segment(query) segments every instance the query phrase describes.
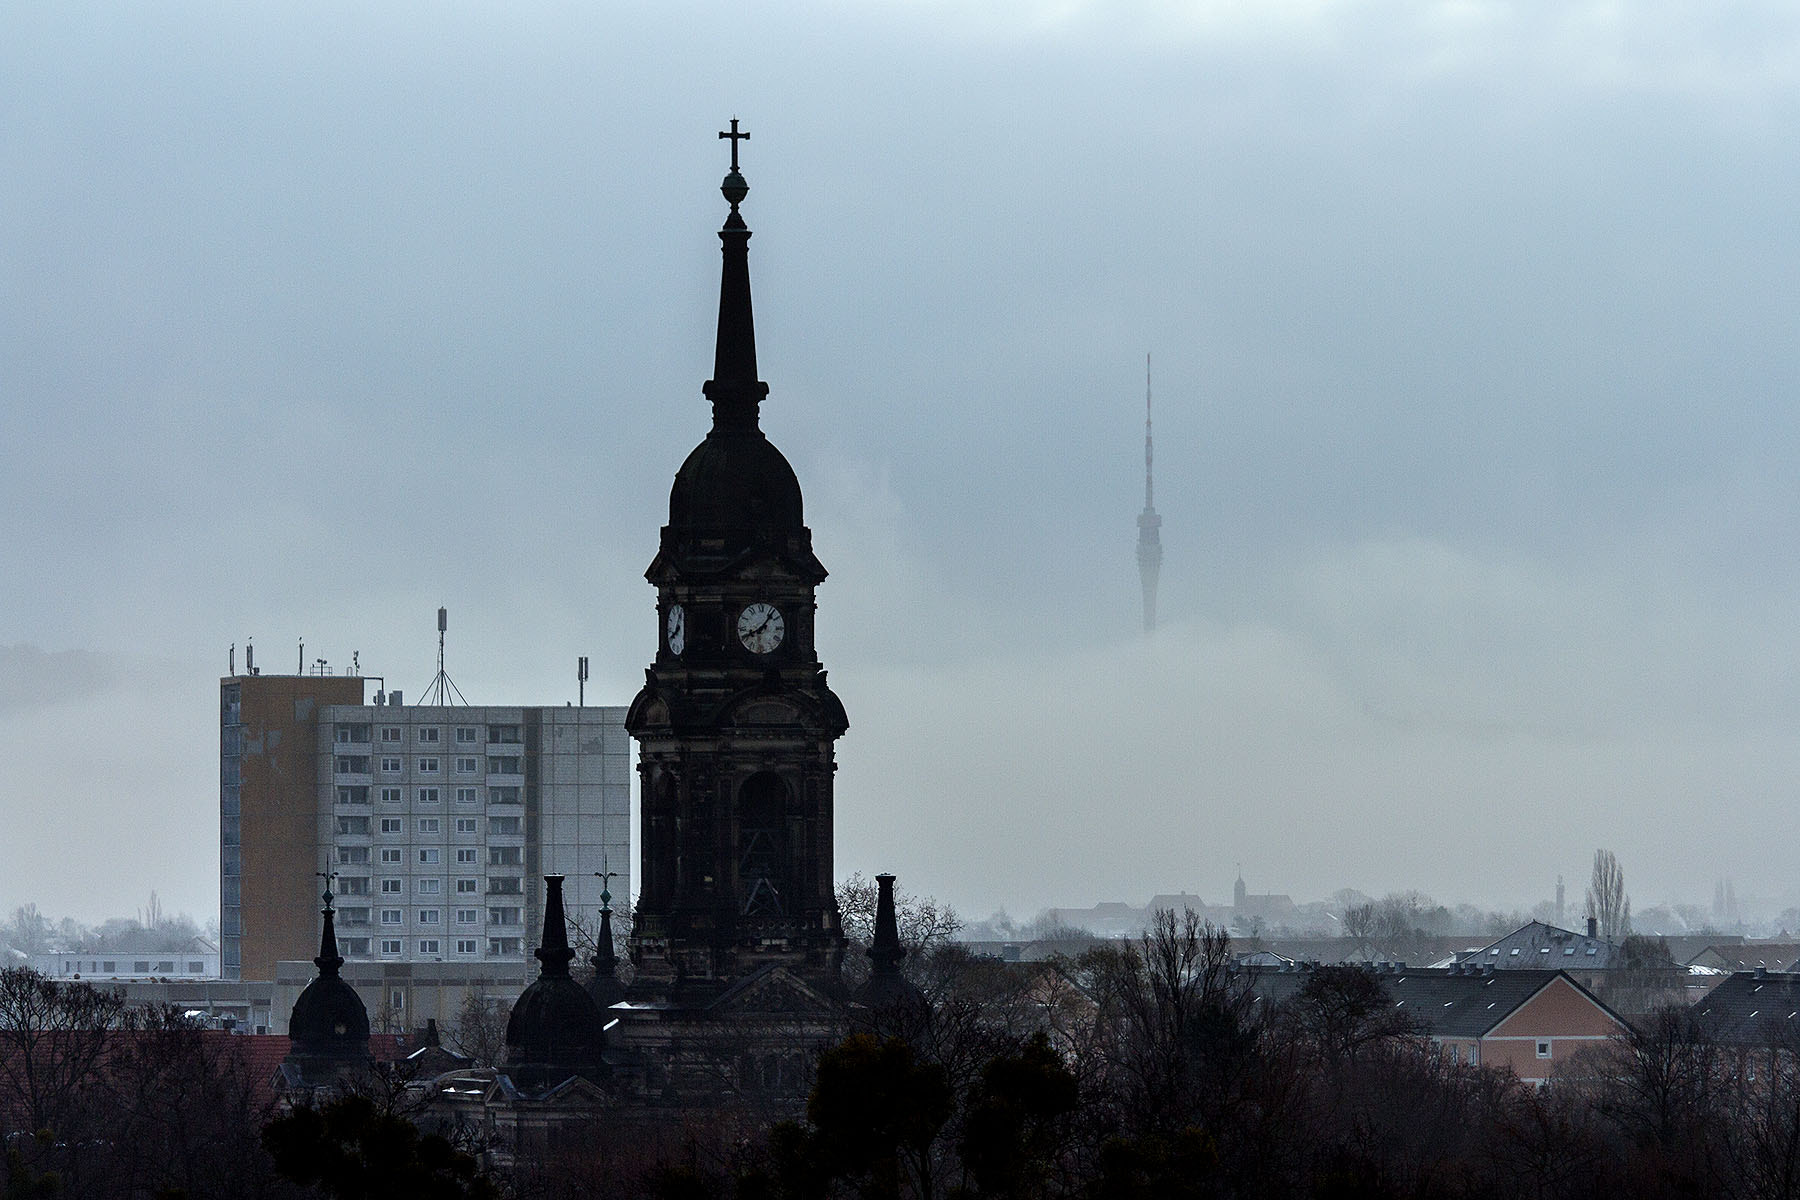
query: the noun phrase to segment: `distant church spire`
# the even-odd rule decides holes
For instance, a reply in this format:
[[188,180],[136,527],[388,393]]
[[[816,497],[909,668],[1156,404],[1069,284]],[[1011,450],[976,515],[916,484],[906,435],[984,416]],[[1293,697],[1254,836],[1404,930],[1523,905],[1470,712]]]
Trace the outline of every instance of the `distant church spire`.
[[1153,445],[1151,419],[1151,358],[1147,351],[1146,359],[1145,506],[1137,521],[1139,531],[1137,554],[1142,591],[1144,629],[1146,633],[1154,631],[1156,623],[1156,591],[1163,554],[1159,532],[1162,519],[1154,509],[1152,468],[1153,462]]

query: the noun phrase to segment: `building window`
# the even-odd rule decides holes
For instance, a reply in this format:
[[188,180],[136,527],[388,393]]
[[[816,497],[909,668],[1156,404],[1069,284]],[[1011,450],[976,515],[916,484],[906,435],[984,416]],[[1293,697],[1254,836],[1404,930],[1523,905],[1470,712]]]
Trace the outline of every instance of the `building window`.
[[370,828],[369,818],[365,816],[338,816],[337,821],[337,830],[340,835],[356,835],[365,836],[369,834]]
[[489,895],[522,895],[522,879],[518,877],[497,877],[489,879]]
[[477,951],[477,943],[475,939],[460,939],[456,941],[456,953],[474,955]]
[[390,909],[385,908],[380,911],[379,921],[384,925],[398,925],[402,923],[403,917],[401,909],[394,908]]
[[520,726],[516,725],[489,725],[488,730],[488,743],[493,744],[520,744],[522,740]]
[[478,852],[476,848],[458,848],[456,854],[456,862],[460,865],[475,865],[478,861]]
[[395,848],[383,848],[381,852],[380,862],[385,865],[399,865],[403,860],[402,850]]
[[381,731],[381,741],[384,743],[399,743],[402,739],[400,727],[383,727]]
[[439,759],[435,757],[420,757],[417,761],[417,772],[422,773],[439,773]]
[[455,733],[455,739],[458,744],[475,744],[477,740],[477,730],[473,727],[457,727]]
[[398,834],[402,832],[402,819],[397,817],[381,818],[380,829],[383,834]]
[[149,973],[150,969],[150,962],[147,960],[136,960],[134,963],[134,974],[144,975]]
[[496,956],[508,956],[520,954],[521,939],[516,937],[503,937],[488,939],[488,954]]
[[493,774],[516,775],[521,774],[521,758],[517,756],[499,756],[489,755],[488,760],[488,773]]
[[367,865],[370,860],[368,847],[338,846],[337,851],[337,863],[344,864]]
[[369,937],[353,937],[340,940],[340,949],[343,954],[350,956],[367,956],[369,952],[370,941]]
[[418,789],[418,799],[420,803],[434,805],[439,802],[439,789],[432,787]]
[[397,787],[385,787],[380,790],[380,799],[383,804],[402,804],[402,790]]
[[440,910],[434,909],[421,909],[418,915],[419,923],[424,924],[435,924],[439,923],[440,915]]
[[476,894],[479,889],[479,880],[468,878],[456,880],[456,891],[459,895],[466,894]]
[[369,757],[365,755],[355,756],[341,755],[336,758],[335,770],[340,774],[363,775],[369,774]]
[[1539,1040],[1536,1044],[1536,1057],[1539,1059],[1548,1059],[1552,1057],[1552,1043],[1548,1040]]
[[461,756],[456,759],[455,771],[459,774],[474,774],[478,769],[476,757]]
[[455,828],[457,834],[473,834],[477,832],[477,822],[475,818],[469,817],[467,818],[457,818]]
[[417,730],[417,738],[420,743],[427,744],[436,744],[440,742],[441,730],[434,727],[422,727]]
[[436,895],[441,893],[442,880],[434,878],[418,879],[418,892],[422,895]]
[[507,846],[503,847],[489,847],[489,866],[517,866],[522,865],[522,847],[516,846]]
[[440,953],[439,947],[440,943],[437,939],[422,939],[419,943],[419,953],[423,955],[436,955]]
[[339,882],[342,893],[347,896],[353,896],[368,895],[370,879],[365,876],[348,876],[340,878]]
[[473,925],[478,923],[479,917],[477,909],[457,909],[455,913],[455,922],[460,925]]
[[518,816],[500,816],[489,818],[489,835],[517,835],[522,832],[521,825],[522,818]]
[[381,882],[381,893],[384,895],[397,895],[401,893],[403,889],[402,881],[399,879],[383,879]]
[[403,769],[402,759],[394,756],[381,757],[380,765],[382,774],[400,774]]
[[337,796],[337,803],[344,805],[368,805],[370,790],[368,786],[340,786],[336,788]]
[[441,830],[441,818],[419,818],[418,826],[420,834],[438,834]]
[[370,909],[366,907],[356,906],[338,909],[338,916],[340,923],[346,926],[365,926],[369,923]]
[[370,740],[370,725],[364,724],[341,724],[336,727],[335,739],[338,744],[367,744]]
[[521,789],[515,785],[506,787],[493,787],[489,789],[489,803],[494,804],[521,804],[520,795]]
[[459,787],[456,791],[456,801],[460,804],[473,804],[477,802],[477,789],[470,787]]
[[440,851],[436,848],[423,848],[418,851],[419,858],[418,861],[422,864],[430,865],[437,864],[440,860]]
[[399,955],[401,952],[401,939],[382,939],[380,942],[380,953],[384,955]]
[[522,909],[518,907],[498,907],[489,909],[489,924],[500,926],[509,926],[522,924]]

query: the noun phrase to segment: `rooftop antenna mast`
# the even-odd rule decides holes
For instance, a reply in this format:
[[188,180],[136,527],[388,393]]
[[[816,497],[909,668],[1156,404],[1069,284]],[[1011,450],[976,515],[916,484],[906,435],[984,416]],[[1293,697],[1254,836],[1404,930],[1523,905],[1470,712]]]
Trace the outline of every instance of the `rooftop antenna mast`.
[[447,609],[441,606],[437,613],[437,624],[439,637],[437,673],[433,681],[424,691],[422,703],[427,706],[451,706],[454,698],[454,703],[466,706],[467,701],[445,671],[445,637],[447,629]]

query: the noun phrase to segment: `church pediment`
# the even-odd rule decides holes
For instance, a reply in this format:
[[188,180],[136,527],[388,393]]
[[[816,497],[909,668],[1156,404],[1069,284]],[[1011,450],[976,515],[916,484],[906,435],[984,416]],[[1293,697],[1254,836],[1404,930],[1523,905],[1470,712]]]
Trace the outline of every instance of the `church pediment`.
[[716,1016],[780,1015],[785,1016],[826,1016],[837,1010],[832,1000],[783,967],[770,965],[736,983],[709,1006],[709,1012]]

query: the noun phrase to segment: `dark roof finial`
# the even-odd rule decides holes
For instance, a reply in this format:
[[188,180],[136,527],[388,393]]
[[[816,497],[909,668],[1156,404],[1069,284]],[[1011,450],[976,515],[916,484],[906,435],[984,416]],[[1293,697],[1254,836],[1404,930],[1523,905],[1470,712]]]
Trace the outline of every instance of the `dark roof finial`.
[[344,960],[339,953],[335,937],[333,901],[334,897],[330,887],[331,881],[336,878],[336,873],[328,870],[317,873],[326,883],[322,896],[323,901],[321,938],[319,955],[313,960],[322,977],[334,978],[338,976]]
[[564,876],[556,874],[544,876],[547,887],[542,939],[535,955],[541,965],[541,975],[545,977],[570,975],[569,965],[574,956],[568,942],[562,891]]

